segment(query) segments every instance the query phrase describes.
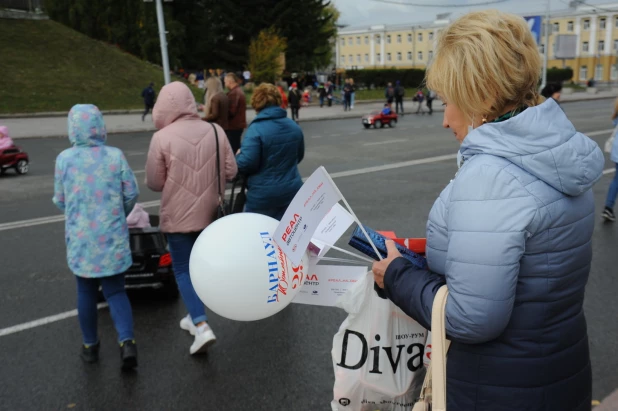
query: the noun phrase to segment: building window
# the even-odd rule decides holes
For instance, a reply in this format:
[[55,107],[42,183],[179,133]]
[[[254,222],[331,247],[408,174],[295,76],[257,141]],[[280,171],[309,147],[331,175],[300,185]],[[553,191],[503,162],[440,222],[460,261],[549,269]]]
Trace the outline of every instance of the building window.
[[618,40],[614,40],[614,47],[613,45],[614,51],[618,51]]
[[407,36],[409,44],[410,43],[412,42],[412,34],[408,34]]
[[361,44],[361,38],[360,36],[356,38],[356,44],[359,45]]
[[586,19],[588,20],[584,20],[583,25],[584,30],[589,30],[590,26],[590,20]]
[[422,42],[423,40],[423,33],[418,33],[418,34],[417,38],[419,42]]
[[365,54],[364,59],[365,57],[365,62],[369,62],[369,54]]
[[434,37],[434,33],[433,32],[429,32],[428,35],[428,40],[431,41],[432,41]]
[[381,43],[381,36],[377,35],[379,36],[376,36],[376,43],[379,44]]
[[402,61],[402,54],[403,53],[399,52],[397,54],[397,59],[398,61]]
[[412,52],[408,52],[407,55],[408,62],[409,61],[413,60],[412,59]]
[[388,62],[392,61],[392,57],[391,53],[387,53],[387,61],[390,61]]
[[598,42],[598,51],[600,52],[604,52],[605,48],[605,42],[602,40]]
[[612,65],[611,68],[611,80],[616,81],[614,80],[618,80],[618,68],[616,65]]
[[557,46],[555,42],[553,43],[552,44],[552,52],[555,54],[557,50]]
[[379,53],[377,53],[376,56],[377,61],[380,62],[381,62],[381,54]]
[[599,64],[596,66],[595,73],[595,80],[600,81],[604,80],[603,79],[603,65]]
[[582,51],[585,52],[589,52],[589,43],[587,42],[583,42]]
[[354,59],[353,61],[353,55],[349,55],[348,61],[350,62],[348,63],[353,63]]
[[567,24],[567,31],[572,32],[574,31],[574,25],[573,21],[569,21]]
[[345,57],[345,56],[341,56],[341,64],[345,64],[345,60],[346,62]]
[[346,42],[345,43],[345,38],[341,38],[341,45],[344,46],[345,46]]
[[357,62],[360,63],[361,63],[361,55],[359,54],[357,54]]
[[353,43],[353,38],[351,37],[349,37],[348,42],[349,45],[352,45]]
[[420,51],[418,53],[418,60],[421,61],[423,60],[423,53],[424,52]]
[[600,29],[602,30],[606,29],[606,20],[605,18],[601,18],[600,21]]
[[428,60],[431,60],[433,57],[433,51],[429,51],[428,54]]
[[588,80],[587,67],[588,66],[581,66],[580,69],[580,81],[584,81]]
[[558,23],[553,23],[553,31],[554,33],[558,33],[560,29],[560,24]]
[[401,35],[397,35],[397,43],[401,43],[402,41],[402,37]]
[[365,43],[366,45],[369,44],[369,37],[367,36],[365,36]]
[[539,52],[542,54],[546,53],[545,52],[545,48],[544,44],[541,44],[539,47]]
[[615,20],[615,27],[618,28],[618,16]]
[[387,44],[391,44],[391,35],[387,35]]

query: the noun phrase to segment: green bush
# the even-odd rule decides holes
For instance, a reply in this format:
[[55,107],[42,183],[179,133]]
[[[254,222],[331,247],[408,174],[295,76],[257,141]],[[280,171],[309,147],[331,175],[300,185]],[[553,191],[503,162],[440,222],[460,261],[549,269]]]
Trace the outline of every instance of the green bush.
[[562,83],[568,81],[572,79],[574,74],[573,69],[569,67],[562,69],[554,67],[547,70],[547,83]]
[[421,69],[368,69],[364,70],[347,70],[344,77],[354,79],[354,82],[357,87],[376,88],[384,88],[390,81],[394,85],[396,81],[400,81],[403,86],[407,88],[416,88],[422,86],[425,78],[425,70]]

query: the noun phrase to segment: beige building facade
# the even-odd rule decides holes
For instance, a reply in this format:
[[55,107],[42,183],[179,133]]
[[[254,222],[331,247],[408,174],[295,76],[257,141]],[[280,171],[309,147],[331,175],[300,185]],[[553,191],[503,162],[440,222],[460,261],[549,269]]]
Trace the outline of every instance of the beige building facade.
[[[583,83],[592,78],[601,83],[618,82],[618,3],[593,6],[582,5],[572,10],[557,11],[550,14],[550,26],[548,68],[557,67],[571,67],[574,72],[573,82]],[[398,25],[376,25],[368,27],[350,28],[339,31],[336,46],[336,64],[338,69],[425,68],[432,59],[435,41],[439,32],[451,22],[447,20],[437,20],[429,23]],[[576,45],[572,58],[562,59],[557,58],[557,41],[563,35],[570,35]],[[539,53],[544,53],[544,32],[540,37]],[[527,17],[538,15],[540,13],[520,13]]]

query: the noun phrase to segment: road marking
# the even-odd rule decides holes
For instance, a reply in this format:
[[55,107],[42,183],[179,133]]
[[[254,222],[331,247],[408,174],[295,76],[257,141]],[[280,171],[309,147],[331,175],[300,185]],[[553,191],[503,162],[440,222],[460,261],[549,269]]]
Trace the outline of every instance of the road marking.
[[310,137],[314,139],[322,138],[324,136],[317,135],[315,136]]
[[375,142],[368,143],[364,143],[363,146],[372,146],[379,145],[396,143],[401,142],[405,142],[410,140],[402,139],[397,139],[395,140],[387,140]]
[[[12,334],[45,325],[63,320],[69,318],[78,316],[77,308],[73,310],[69,311],[46,317],[28,322],[5,328],[0,330],[0,337]],[[107,303],[101,303],[97,305],[97,309],[101,309],[107,307]]]
[[342,135],[340,134],[332,134],[329,136],[334,137],[339,137]]
[[[331,174],[331,178],[338,178],[365,174],[407,167],[438,162],[455,159],[457,154],[439,156],[384,165],[340,172]],[[64,214],[55,216],[45,217],[18,221],[0,224],[0,232],[14,229],[25,228],[40,225],[61,222],[65,220]],[[609,129],[585,133],[583,133],[590,137],[611,133],[614,129]],[[160,206],[160,200],[150,201],[151,202],[140,203],[145,208],[154,208]],[[604,175],[616,172],[614,168],[602,171]],[[134,171],[135,174],[145,172],[145,170]],[[231,191],[226,189],[225,195],[230,195]],[[384,145],[384,141],[379,143]]]

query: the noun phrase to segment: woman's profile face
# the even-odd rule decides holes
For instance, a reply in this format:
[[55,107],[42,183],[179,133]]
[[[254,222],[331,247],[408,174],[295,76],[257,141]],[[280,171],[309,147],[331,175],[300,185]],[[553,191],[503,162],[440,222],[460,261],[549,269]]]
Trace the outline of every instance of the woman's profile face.
[[442,99],[444,108],[443,127],[451,129],[454,134],[456,139],[461,143],[464,140],[468,133],[468,128],[473,122],[468,118],[465,115],[458,107],[453,104],[448,102],[443,96]]

